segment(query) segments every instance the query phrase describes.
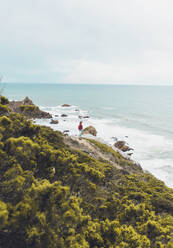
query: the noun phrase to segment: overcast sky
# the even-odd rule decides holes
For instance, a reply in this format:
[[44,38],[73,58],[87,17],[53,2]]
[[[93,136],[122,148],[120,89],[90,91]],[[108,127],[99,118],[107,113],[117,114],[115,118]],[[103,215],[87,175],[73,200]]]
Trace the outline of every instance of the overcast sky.
[[0,75],[3,75],[3,80],[7,82],[39,82],[62,83],[106,83],[129,84],[173,84],[173,0],[14,0],[0,0]]

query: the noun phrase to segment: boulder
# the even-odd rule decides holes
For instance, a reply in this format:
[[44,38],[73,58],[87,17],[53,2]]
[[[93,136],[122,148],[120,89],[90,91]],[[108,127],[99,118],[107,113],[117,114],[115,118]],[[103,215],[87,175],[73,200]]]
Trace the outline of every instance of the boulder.
[[94,136],[98,135],[97,134],[97,133],[96,129],[92,126],[90,126],[86,127],[83,131],[82,134],[90,134]]
[[69,115],[66,114],[62,114],[61,117],[67,117]]
[[57,120],[52,119],[50,123],[51,124],[58,124],[60,122]]
[[114,144],[115,147],[124,152],[126,152],[132,150],[134,149],[130,148],[128,145],[127,146],[125,141],[120,141],[122,140],[118,141]]
[[70,107],[72,105],[66,104],[64,104],[60,106],[64,107]]
[[48,118],[52,118],[52,115],[47,112],[40,110],[38,106],[35,105],[29,97],[27,97],[22,101],[10,101],[9,105],[10,109],[12,112],[16,112],[24,115],[28,118],[39,118],[39,119],[43,118],[48,119]]

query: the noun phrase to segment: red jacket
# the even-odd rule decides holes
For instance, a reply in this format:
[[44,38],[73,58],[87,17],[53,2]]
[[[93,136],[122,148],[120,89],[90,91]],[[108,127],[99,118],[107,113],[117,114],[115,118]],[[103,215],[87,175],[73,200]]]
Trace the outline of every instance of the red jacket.
[[79,124],[78,129],[80,130],[84,129],[83,128],[82,124]]

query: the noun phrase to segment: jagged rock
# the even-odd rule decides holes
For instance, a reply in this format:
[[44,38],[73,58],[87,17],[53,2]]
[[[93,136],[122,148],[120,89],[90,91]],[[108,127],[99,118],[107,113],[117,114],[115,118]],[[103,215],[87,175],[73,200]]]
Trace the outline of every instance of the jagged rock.
[[22,101],[11,101],[9,104],[9,106],[12,112],[16,112],[24,115],[28,118],[46,118],[44,119],[52,118],[52,115],[47,112],[40,110],[38,106],[35,105],[29,97],[27,97]]
[[58,120],[54,120],[52,119],[50,123],[51,124],[58,124],[60,122]]
[[126,152],[132,150],[133,150],[133,149],[126,145],[125,141],[117,141],[114,145],[115,147],[124,152]]
[[63,114],[62,113],[61,117],[67,117],[69,115]]
[[24,98],[26,99],[23,100],[23,105],[34,105],[31,99],[30,100],[28,96]]
[[90,126],[86,127],[83,131],[82,134],[90,134],[94,136],[98,135],[97,134],[97,133],[96,129],[92,126]]
[[60,106],[64,107],[70,107],[72,105],[66,104],[64,104]]

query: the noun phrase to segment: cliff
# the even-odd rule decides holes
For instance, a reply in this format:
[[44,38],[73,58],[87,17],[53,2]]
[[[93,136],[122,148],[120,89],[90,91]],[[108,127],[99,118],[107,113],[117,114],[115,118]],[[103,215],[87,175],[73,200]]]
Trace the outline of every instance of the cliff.
[[13,101],[9,102],[9,109],[13,112],[19,113],[22,114],[28,118],[49,118],[47,119],[52,118],[52,115],[51,115],[47,112],[40,110],[38,106],[35,105],[32,101],[32,100],[27,97],[25,97],[24,100],[20,101]]
[[94,140],[65,136],[61,133],[44,126],[35,125],[22,115],[9,111],[8,102],[4,97],[0,97],[0,224],[0,248],[43,247],[47,248],[68,247],[82,248],[95,247],[139,247],[143,248],[156,247],[173,247],[173,190],[169,188],[150,174],[143,171],[139,165],[130,160],[125,158],[112,148]]

